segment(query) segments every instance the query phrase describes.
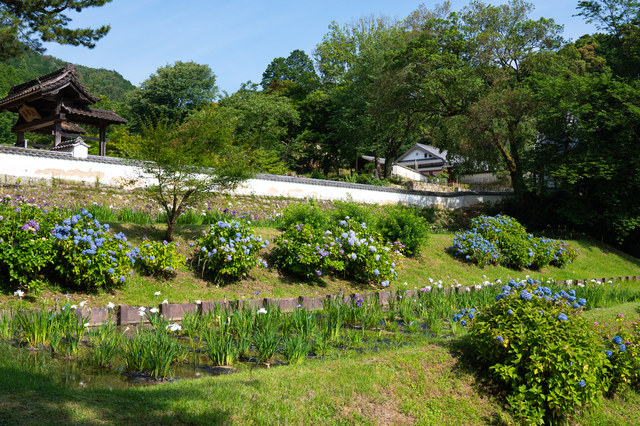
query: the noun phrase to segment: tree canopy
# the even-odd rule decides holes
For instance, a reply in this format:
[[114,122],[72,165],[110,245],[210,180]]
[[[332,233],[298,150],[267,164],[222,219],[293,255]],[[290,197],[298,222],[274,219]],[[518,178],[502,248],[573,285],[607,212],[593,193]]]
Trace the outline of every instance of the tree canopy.
[[198,64],[192,61],[186,62],[177,61],[173,64],[158,68],[158,70],[142,83],[139,89],[128,95],[127,102],[131,116],[134,121],[134,128],[139,129],[141,125],[139,120],[154,120],[160,118],[179,123],[183,122],[188,115],[212,103],[218,95],[218,88],[215,84],[216,76],[208,65]]
[[33,0],[27,1],[1,0],[0,6],[0,61],[20,55],[26,50],[30,49],[41,53],[45,51],[42,45],[43,42],[52,42],[93,48],[96,42],[107,34],[110,29],[110,25],[103,25],[96,29],[87,28],[81,29],[71,29],[67,26],[72,20],[62,12],[69,11],[79,12],[89,7],[99,7],[113,0]]

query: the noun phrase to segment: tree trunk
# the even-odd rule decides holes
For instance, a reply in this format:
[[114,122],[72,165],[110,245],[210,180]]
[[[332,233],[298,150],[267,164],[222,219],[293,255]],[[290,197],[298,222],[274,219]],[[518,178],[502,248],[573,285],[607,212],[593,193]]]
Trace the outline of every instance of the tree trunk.
[[168,242],[173,242],[174,239],[173,234],[176,222],[176,221],[167,219],[167,225],[168,225],[167,229],[165,233],[165,240]]

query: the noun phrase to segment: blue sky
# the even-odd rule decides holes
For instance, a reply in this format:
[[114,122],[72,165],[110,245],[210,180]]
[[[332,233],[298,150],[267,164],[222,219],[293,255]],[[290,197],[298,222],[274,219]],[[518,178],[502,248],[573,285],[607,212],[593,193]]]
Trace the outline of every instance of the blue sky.
[[[216,75],[218,87],[230,93],[235,92],[246,81],[260,82],[267,65],[276,57],[285,57],[295,49],[304,50],[309,56],[328,30],[328,26],[333,20],[342,25],[363,15],[385,15],[402,20],[418,7],[419,1],[342,0],[308,1],[272,0],[268,2],[254,0],[218,1],[196,0],[114,0],[105,6],[71,14],[70,28],[97,27],[103,24],[111,24],[111,31],[91,50],[80,47],[47,44],[48,54],[69,62],[117,71],[134,84],[139,85],[160,67],[179,61],[192,61],[209,65]],[[579,17],[573,17],[578,0],[544,0],[533,2],[536,8],[530,16],[536,20],[540,17],[551,18],[565,26],[564,38],[575,39],[584,34],[595,32],[595,28]],[[452,0],[453,10],[460,10],[469,1]],[[426,1],[426,7],[431,8],[437,3]],[[500,4],[507,1],[487,1],[492,4]]]

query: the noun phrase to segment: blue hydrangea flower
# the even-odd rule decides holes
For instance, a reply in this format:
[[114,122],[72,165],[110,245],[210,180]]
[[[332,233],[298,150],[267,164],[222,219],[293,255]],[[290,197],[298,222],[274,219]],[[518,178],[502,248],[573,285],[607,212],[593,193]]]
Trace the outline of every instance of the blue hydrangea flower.
[[626,346],[624,344],[620,344],[619,347],[620,352],[625,352],[626,350]]
[[508,315],[513,315],[513,312],[510,308],[507,312]]
[[502,336],[497,336],[496,339],[498,342],[503,343],[504,339]]
[[557,316],[557,319],[563,321],[567,321],[568,319],[569,318],[565,315],[567,314],[562,313]]
[[378,269],[377,268],[373,270],[375,271],[373,271],[375,275],[379,275],[380,273]]
[[611,350],[606,350],[605,353],[608,359],[609,358],[613,355],[613,354]]
[[358,256],[354,253],[353,253],[350,255],[351,259],[355,260],[357,257]]
[[584,379],[583,379],[578,382],[580,383],[578,383],[580,387],[585,387],[586,383]]
[[617,345],[620,345],[622,342],[622,340],[620,336],[615,336],[613,339],[613,343]]

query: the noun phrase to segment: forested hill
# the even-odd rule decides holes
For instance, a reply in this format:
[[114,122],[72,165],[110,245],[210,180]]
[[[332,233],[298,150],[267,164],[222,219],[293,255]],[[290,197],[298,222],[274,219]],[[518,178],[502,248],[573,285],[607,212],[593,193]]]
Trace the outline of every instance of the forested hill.
[[[27,52],[24,57],[11,59],[6,62],[0,63],[0,97],[4,97],[13,85],[22,83],[66,66],[67,62],[63,60],[47,55],[43,55],[33,52]],[[105,96],[111,101],[119,102],[123,100],[126,93],[135,89],[135,86],[116,71],[86,67],[78,64],[74,65],[82,82],[93,94]]]

